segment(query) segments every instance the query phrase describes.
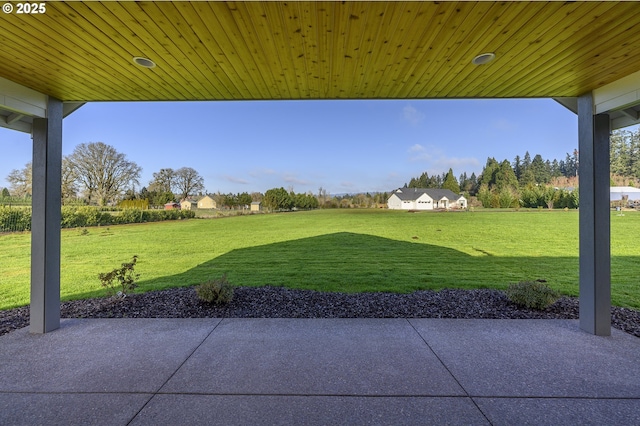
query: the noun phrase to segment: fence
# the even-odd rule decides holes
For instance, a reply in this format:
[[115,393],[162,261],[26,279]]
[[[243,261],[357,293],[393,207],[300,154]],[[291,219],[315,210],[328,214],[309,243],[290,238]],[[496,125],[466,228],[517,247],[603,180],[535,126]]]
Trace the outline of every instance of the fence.
[[0,233],[11,232],[19,232],[31,230],[31,206],[0,206]]
[[[195,212],[186,210],[150,210],[128,209],[117,211],[105,211],[104,209],[90,206],[72,207],[64,206],[61,213],[61,228],[71,228],[93,226],[101,226],[132,223],[140,223],[191,218],[195,217]],[[25,206],[0,206],[0,233],[31,231],[31,207]]]

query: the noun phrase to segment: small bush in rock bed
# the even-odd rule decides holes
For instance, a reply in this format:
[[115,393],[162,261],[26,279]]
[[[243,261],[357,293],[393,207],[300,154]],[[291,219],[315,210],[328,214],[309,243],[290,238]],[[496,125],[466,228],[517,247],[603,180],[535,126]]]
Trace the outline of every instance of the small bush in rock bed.
[[534,309],[541,310],[545,309],[554,303],[559,299],[560,294],[543,283],[536,281],[525,281],[514,284],[510,284],[505,292],[509,300],[519,306]]
[[227,304],[233,299],[234,289],[233,285],[229,283],[225,274],[221,278],[206,282],[196,287],[196,292],[199,299],[204,302],[218,304]]
[[135,273],[135,267],[137,262],[138,256],[134,255],[131,262],[122,263],[121,267],[113,270],[111,272],[98,274],[98,277],[101,282],[101,285],[107,289],[108,296],[116,296],[120,298],[124,298],[134,290],[138,285],[136,282],[141,274]]

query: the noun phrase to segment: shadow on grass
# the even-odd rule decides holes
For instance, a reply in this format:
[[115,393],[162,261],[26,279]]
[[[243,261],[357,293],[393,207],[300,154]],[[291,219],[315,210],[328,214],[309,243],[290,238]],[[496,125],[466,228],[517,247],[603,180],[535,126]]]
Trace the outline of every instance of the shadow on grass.
[[423,243],[419,240],[400,241],[362,234],[343,232],[235,250],[210,260],[182,273],[140,282],[142,290],[198,284],[226,273],[230,283],[241,286],[285,286],[291,288],[346,292],[377,291],[410,292],[421,289],[464,288],[504,288],[511,282],[526,280],[544,279],[553,287],[574,288],[577,295],[578,271],[578,258],[539,257],[523,258],[490,256],[486,251],[475,257],[453,249]]

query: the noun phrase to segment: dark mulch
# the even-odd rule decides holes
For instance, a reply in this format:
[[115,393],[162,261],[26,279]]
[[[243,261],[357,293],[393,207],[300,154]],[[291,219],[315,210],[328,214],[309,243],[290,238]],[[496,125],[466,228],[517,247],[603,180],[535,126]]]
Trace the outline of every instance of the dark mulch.
[[[578,299],[563,297],[547,309],[540,311],[521,308],[509,301],[502,291],[494,290],[463,290],[419,291],[409,294],[381,293],[363,293],[355,294],[331,293],[303,290],[294,290],[278,287],[236,287],[233,301],[227,305],[219,306],[202,303],[197,297],[193,287],[173,289],[130,295],[124,299],[104,298],[64,302],[61,306],[61,317],[66,318],[229,318],[237,317],[250,318],[482,318],[505,319],[578,319]],[[612,307],[612,326],[640,338],[640,311],[624,308]],[[28,325],[29,317],[29,306],[0,312],[0,335]]]

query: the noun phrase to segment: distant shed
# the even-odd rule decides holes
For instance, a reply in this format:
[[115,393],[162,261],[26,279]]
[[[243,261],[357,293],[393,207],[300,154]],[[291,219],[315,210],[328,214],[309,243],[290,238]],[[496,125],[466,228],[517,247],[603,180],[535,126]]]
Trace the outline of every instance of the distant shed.
[[187,199],[182,201],[181,200],[180,206],[182,210],[195,210],[197,207],[197,202]]
[[252,202],[250,207],[250,211],[252,212],[256,211],[255,212],[261,211],[261,202]]

